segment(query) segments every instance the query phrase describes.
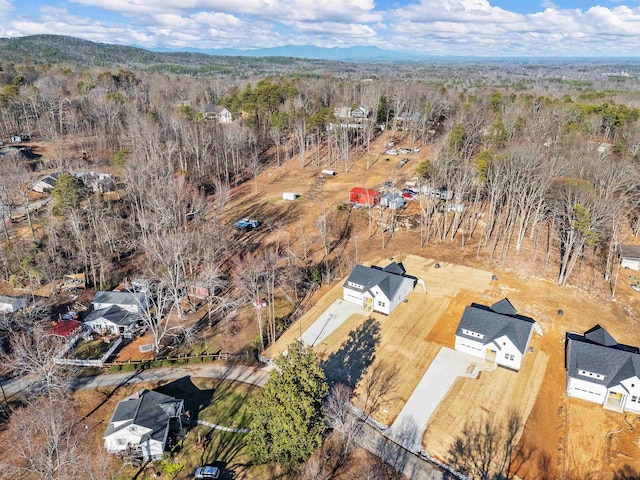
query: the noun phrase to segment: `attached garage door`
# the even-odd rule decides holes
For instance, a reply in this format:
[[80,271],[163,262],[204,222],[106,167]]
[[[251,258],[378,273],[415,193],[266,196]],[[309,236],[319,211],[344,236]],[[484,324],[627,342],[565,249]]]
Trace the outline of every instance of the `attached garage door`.
[[482,347],[477,344],[466,341],[457,337],[456,339],[455,348],[456,350],[476,356],[482,358],[484,355],[483,351],[483,347]]

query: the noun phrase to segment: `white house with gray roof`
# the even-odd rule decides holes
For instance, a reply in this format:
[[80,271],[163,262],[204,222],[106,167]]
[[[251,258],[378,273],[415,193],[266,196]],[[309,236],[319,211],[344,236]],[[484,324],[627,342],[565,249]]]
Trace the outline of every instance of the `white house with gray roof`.
[[576,333],[567,333],[565,345],[565,365],[567,372],[567,395],[603,405],[607,409],[618,411],[627,411],[640,414],[640,350],[636,347],[620,344],[599,324],[581,335]]
[[118,291],[97,291],[91,303],[92,303],[95,310],[99,310],[108,308],[112,306],[116,306],[133,313],[138,313],[149,307],[149,298],[147,293],[138,292]]
[[174,428],[182,428],[181,418],[185,414],[184,401],[158,392],[147,390],[140,391],[124,399],[118,403],[104,434],[103,438],[106,450],[110,453],[127,453],[139,456],[146,460],[161,460],[170,431]]
[[25,308],[26,302],[24,297],[14,297],[10,296],[0,295],[0,312],[6,312],[11,313]]
[[375,266],[367,267],[357,264],[343,285],[343,299],[350,302],[384,314],[390,314],[407,296],[413,289],[418,279],[407,275],[402,263],[393,262],[383,268]]
[[489,307],[474,303],[465,309],[455,334],[455,349],[478,357],[490,363],[515,370],[519,370],[534,330],[535,321],[528,317],[518,315],[516,310],[506,298]]
[[139,321],[139,315],[116,305],[112,305],[108,307],[91,311],[84,319],[84,325],[97,332],[105,333],[108,332],[115,334],[129,334]]

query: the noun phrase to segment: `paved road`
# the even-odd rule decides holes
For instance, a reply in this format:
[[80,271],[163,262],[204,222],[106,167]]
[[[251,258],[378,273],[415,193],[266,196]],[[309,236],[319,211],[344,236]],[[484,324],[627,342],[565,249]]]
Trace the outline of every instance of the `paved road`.
[[[247,383],[258,386],[263,388],[270,374],[267,370],[243,365],[235,364],[212,363],[193,366],[186,366],[145,370],[136,372],[126,373],[107,374],[89,377],[74,378],[71,386],[74,390],[87,388],[92,389],[104,387],[131,384],[148,381],[173,380],[189,375],[195,377],[216,378]],[[445,480],[448,476],[435,466],[409,451],[383,435],[380,431],[368,424],[363,424],[363,428],[355,442],[374,455],[378,456],[413,480]],[[11,396],[24,386],[19,380],[7,382],[4,388],[7,396]]]
[[[258,386],[263,387],[269,376],[268,372],[252,367],[236,364],[211,363],[209,364],[152,369],[133,372],[109,374],[87,377],[74,378],[71,385],[73,390],[88,388],[92,389],[129,384],[148,381],[173,380],[187,376],[223,379],[233,381],[238,381]],[[10,397],[25,388],[24,382],[19,379],[7,382],[4,386],[5,394]]]
[[399,443],[412,450],[421,449],[421,442],[429,419],[452,385],[456,378],[467,375],[467,372],[471,365],[480,361],[477,357],[445,347],[442,347],[396,419],[390,430],[389,435]]

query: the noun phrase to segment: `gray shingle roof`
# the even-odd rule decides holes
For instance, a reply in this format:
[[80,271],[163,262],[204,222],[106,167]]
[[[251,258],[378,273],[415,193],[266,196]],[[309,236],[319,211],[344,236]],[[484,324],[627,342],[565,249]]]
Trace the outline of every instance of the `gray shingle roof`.
[[84,319],[85,323],[94,321],[103,318],[114,324],[121,326],[129,326],[136,323],[139,320],[137,315],[130,312],[116,305],[90,312]]
[[[407,278],[414,280],[413,278],[404,275],[405,271],[404,266],[395,262],[393,262],[383,269],[375,266],[367,267],[361,265],[357,265],[342,286],[361,292],[366,292],[377,285],[389,299],[393,299],[396,293],[403,282]],[[359,289],[349,285],[349,281],[364,287]]]
[[14,297],[10,296],[0,295],[0,304],[9,304],[13,305],[15,304],[23,298],[21,297]]
[[[617,343],[605,329],[598,325],[582,335],[567,332],[566,341],[566,354],[565,363],[568,375],[573,377],[609,387],[619,384],[623,380],[636,376],[640,378],[640,354],[638,348]],[[580,370],[605,376],[603,379],[579,374]]]
[[[180,408],[182,400],[150,390],[141,390],[135,394],[122,400],[117,406],[106,430],[103,438],[108,436],[119,430],[132,424],[151,429],[151,438],[162,441],[170,420],[176,417],[180,414]],[[114,427],[113,422],[128,421],[119,427]]]
[[97,291],[91,303],[119,305],[134,305],[138,306],[142,305],[146,305],[146,295],[142,293],[138,293],[114,291]]
[[[504,335],[509,338],[520,352],[524,354],[535,321],[528,317],[519,315],[506,298],[490,307],[474,303],[470,306],[466,307],[458,326],[455,335],[477,341],[477,337],[464,334],[463,329],[484,335],[482,342],[486,344]],[[495,307],[501,311],[496,311]]]

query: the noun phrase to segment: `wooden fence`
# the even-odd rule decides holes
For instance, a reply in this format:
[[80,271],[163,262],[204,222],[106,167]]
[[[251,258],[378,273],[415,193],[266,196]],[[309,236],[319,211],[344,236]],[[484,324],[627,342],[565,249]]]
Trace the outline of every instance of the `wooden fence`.
[[124,360],[120,361],[116,360],[102,365],[104,367],[131,365],[138,366],[159,366],[158,363],[179,364],[197,363],[192,361],[197,358],[199,363],[222,361],[247,361],[251,359],[251,354],[247,352],[243,354],[221,353],[213,354],[203,353],[205,354],[187,354],[175,356],[164,356],[153,359],[139,360]]

